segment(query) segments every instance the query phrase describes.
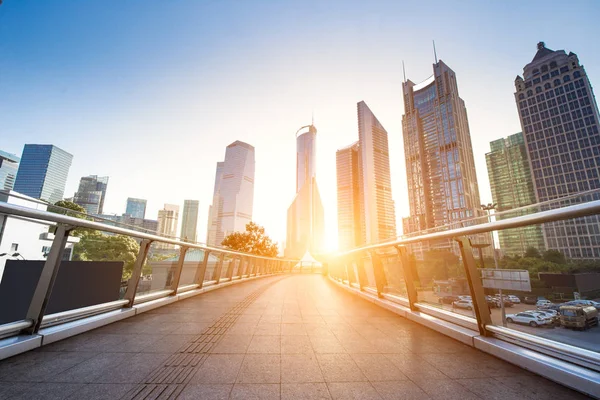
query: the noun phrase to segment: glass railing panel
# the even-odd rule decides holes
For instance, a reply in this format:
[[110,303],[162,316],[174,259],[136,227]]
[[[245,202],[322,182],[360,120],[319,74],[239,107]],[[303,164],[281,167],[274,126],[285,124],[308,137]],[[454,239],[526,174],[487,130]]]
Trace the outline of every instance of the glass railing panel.
[[182,266],[182,270],[180,279],[179,286],[186,286],[195,283],[196,274],[202,266],[205,254],[205,250],[193,248],[188,248],[185,255],[184,262]]
[[136,295],[144,295],[172,288],[178,261],[180,256],[180,251],[179,246],[161,242],[152,242],[145,262],[143,266],[140,280],[138,284]]
[[233,261],[233,257],[230,256],[226,254],[223,260],[223,264],[221,269],[220,278],[222,280],[228,279],[229,269]]
[[403,266],[398,253],[393,246],[382,250],[378,252],[383,264],[384,273],[386,280],[386,285],[384,288],[384,292],[398,296],[406,297],[407,293],[405,280]]
[[215,252],[211,252],[209,255],[209,261],[208,261],[206,270],[204,276],[204,280],[205,282],[214,281],[216,280],[216,273],[217,267],[219,260],[220,254]]
[[[371,288],[369,289],[377,290],[377,285],[375,276],[375,272],[373,268],[373,261],[370,255],[365,255],[356,259],[358,263],[362,263],[364,270],[366,282],[366,287]],[[355,271],[352,268],[351,271]]]

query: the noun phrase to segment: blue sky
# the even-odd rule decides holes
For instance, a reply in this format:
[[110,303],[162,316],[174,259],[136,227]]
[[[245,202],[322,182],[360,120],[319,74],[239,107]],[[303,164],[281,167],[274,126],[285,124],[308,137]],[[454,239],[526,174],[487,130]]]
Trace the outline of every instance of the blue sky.
[[401,126],[403,110],[401,91],[403,59],[408,79],[418,82],[432,75],[432,39],[436,40],[438,56],[456,71],[460,93],[467,106],[482,201],[491,201],[484,156],[491,140],[521,131],[513,97],[514,79],[534,56],[537,42],[543,40],[549,48],[577,52],[594,86],[600,79],[599,1],[428,1],[301,1],[197,1],[141,2],[5,0],[0,8],[0,149],[20,155],[24,143],[52,143],[75,155],[65,193],[72,196],[82,175],[94,174],[111,176],[104,211],[122,214],[127,196],[148,198],[151,219],[164,202],[183,205],[183,199],[200,199],[200,239],[204,240],[207,214],[212,195],[215,163],[224,157],[225,146],[238,139],[256,146],[255,218],[278,241],[285,239],[285,213],[295,194],[295,131],[309,122],[313,111],[318,132],[318,179],[325,207],[328,236],[334,246],[336,230],[335,150],[357,140],[356,102],[364,99],[388,131],[392,171],[392,190],[399,220],[408,213]]

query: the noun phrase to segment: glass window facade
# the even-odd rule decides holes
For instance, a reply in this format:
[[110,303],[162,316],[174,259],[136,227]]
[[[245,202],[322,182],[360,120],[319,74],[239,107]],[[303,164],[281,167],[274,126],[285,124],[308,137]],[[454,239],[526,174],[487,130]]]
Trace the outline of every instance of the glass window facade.
[[20,158],[15,155],[5,152],[0,150],[0,190],[8,191],[13,189],[18,169]]

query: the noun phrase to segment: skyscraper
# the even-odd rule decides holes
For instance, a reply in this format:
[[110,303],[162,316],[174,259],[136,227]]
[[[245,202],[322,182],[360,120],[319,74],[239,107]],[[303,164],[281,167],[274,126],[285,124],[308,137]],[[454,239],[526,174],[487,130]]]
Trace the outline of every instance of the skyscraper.
[[63,198],[65,186],[68,174],[72,161],[73,156],[65,151],[53,145],[25,144],[16,178],[14,188],[15,191],[34,198],[45,200],[51,203],[55,203]]
[[[158,223],[157,234],[171,238],[177,238],[177,232],[179,209],[179,205],[165,204],[163,209],[158,211]],[[173,246],[169,244],[162,243],[158,243],[156,248],[172,248]]]
[[[286,257],[300,258],[307,252],[314,254],[322,253],[324,248],[324,211],[316,180],[316,138],[317,130],[313,124],[300,128],[296,134],[297,153],[296,188],[296,194],[292,203],[288,209],[287,216],[287,232],[285,253]],[[308,131],[298,135],[299,132],[308,127]]]
[[336,152],[337,197],[338,221],[338,250],[347,250],[363,245],[361,223],[361,203],[359,173],[360,164],[359,157],[359,143],[356,142]]
[[[599,112],[588,77],[576,54],[562,50],[553,51],[540,42],[533,60],[524,67],[523,74],[515,79],[515,96],[533,178],[536,200],[540,202],[551,201],[564,197],[600,188],[600,151]],[[600,258],[600,247],[599,218],[595,216],[543,225],[543,231],[546,248],[561,251],[565,256],[573,258]],[[566,202],[554,202],[565,205],[584,200],[599,199],[598,193],[581,195],[577,199]]]
[[181,231],[180,238],[185,241],[196,242],[197,238],[197,227],[199,204],[199,200],[184,200],[184,206],[183,210]]
[[0,190],[11,191],[13,188],[18,169],[20,158],[13,154],[8,153],[0,150]]
[[[506,211],[523,207],[536,203],[536,200],[526,148],[524,141],[523,134],[521,132],[490,142],[491,151],[486,154],[487,167],[493,201],[497,206],[497,210]],[[525,227],[498,231],[500,246],[503,254],[511,256],[522,255],[528,247],[533,247],[541,251],[545,248],[541,229],[538,225]],[[508,218],[535,212],[534,208],[526,208],[505,214]],[[495,219],[503,219],[500,215]]]
[[[482,215],[472,147],[465,103],[459,96],[456,74],[441,60],[433,65],[433,75],[418,85],[407,79],[403,84],[403,92],[405,113],[402,120],[410,216],[403,219],[403,233],[408,234],[446,225],[466,219]],[[437,247],[447,247],[451,245],[449,241],[433,244]]]
[[339,231],[338,245],[340,249],[381,242],[396,237],[395,209],[392,197],[388,142],[388,136],[386,131],[363,100],[357,104],[359,141],[336,152],[336,159],[338,202],[338,225]]
[[245,231],[245,227],[252,219],[254,187],[255,157],[254,147],[241,141],[236,141],[226,147],[225,160],[217,165],[213,200],[213,204],[209,207],[209,229],[207,237],[207,244],[211,246],[220,246],[225,237],[232,232],[240,232]]
[[73,202],[85,208],[87,213],[97,215],[103,213],[103,209],[109,177],[99,177],[96,175],[91,175],[86,177],[81,177],[78,191],[74,194]]
[[143,199],[128,197],[126,205],[126,211],[125,213],[133,218],[144,219],[146,210],[147,200]]

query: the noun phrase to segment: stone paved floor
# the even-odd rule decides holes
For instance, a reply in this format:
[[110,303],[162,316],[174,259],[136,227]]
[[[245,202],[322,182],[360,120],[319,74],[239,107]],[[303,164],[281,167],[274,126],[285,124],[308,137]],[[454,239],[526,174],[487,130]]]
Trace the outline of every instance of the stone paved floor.
[[266,278],[214,291],[143,314],[0,362],[0,399],[112,399],[127,398],[175,353],[258,288],[266,290],[241,310],[237,318],[193,370],[179,394],[179,399],[499,399],[580,399],[584,396],[409,321],[345,292],[318,275],[298,275],[285,278]]

